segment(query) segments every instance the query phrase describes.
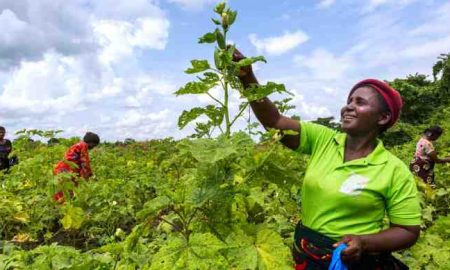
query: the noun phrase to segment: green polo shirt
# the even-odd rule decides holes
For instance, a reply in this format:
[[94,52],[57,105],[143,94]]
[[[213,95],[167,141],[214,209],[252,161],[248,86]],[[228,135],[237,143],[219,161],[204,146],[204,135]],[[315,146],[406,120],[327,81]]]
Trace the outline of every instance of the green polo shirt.
[[305,174],[302,191],[302,223],[308,227],[337,240],[347,234],[365,234],[376,233],[382,230],[383,222],[386,213],[392,223],[400,225],[421,225],[421,213],[415,181],[409,170],[403,162],[384,148],[383,143],[379,140],[375,150],[364,158],[344,162],[344,151],[346,135],[317,124],[305,122],[301,122],[301,139],[298,151],[310,155],[309,163]]

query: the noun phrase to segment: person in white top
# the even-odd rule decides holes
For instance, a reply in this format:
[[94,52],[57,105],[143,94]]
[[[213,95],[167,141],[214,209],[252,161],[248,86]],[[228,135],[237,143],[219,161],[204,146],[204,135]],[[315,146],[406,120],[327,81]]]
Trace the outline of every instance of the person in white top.
[[434,166],[437,163],[450,163],[450,156],[442,159],[438,157],[433,145],[433,142],[437,140],[441,136],[443,132],[442,128],[439,126],[433,126],[425,130],[421,138],[418,142],[416,146],[416,150],[413,159],[410,164],[410,169],[412,173],[421,178],[424,182],[428,184],[432,187],[435,187],[435,183]]

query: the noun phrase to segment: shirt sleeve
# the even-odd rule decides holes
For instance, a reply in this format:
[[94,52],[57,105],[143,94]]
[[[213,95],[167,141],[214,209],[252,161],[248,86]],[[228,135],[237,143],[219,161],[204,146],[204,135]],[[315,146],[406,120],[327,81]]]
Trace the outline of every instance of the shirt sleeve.
[[318,124],[308,122],[300,121],[300,141],[299,148],[296,150],[302,153],[312,155],[316,152],[317,148],[327,142],[331,139],[336,135],[336,131],[333,130],[325,126]]
[[434,151],[434,148],[431,142],[427,142],[424,146],[424,153],[425,155],[429,155],[430,153]]
[[391,222],[391,223],[401,225],[421,225],[421,207],[420,207],[417,189],[415,181],[412,175],[406,168],[398,171],[404,171],[394,179],[390,191],[386,200],[387,213]]
[[86,147],[81,147],[80,156],[80,176],[86,178],[92,176],[92,172],[90,166],[90,162],[88,150],[87,144]]

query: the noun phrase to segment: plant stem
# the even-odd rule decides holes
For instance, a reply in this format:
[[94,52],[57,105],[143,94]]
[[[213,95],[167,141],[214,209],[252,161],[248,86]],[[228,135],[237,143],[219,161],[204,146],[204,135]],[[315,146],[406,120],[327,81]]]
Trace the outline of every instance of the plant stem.
[[[224,67],[222,73],[224,81],[223,85],[224,87],[224,102],[223,106],[225,115],[225,123],[226,127],[225,132],[226,137],[230,137],[230,131],[231,127],[229,111],[229,106],[228,108],[229,100],[228,86],[229,84],[227,78],[228,78],[227,73],[227,67]],[[224,28],[224,38],[226,44],[226,36],[227,32]]]
[[207,95],[223,107],[224,105],[222,102],[213,96],[208,92],[207,91]]
[[246,103],[246,105],[242,107],[242,109],[240,111],[235,117],[231,123],[231,125],[233,125],[235,121],[239,118],[247,107],[249,103]]
[[224,107],[223,105],[225,116],[225,123],[226,125],[225,134],[228,138],[230,135],[230,126],[231,128],[230,120],[228,104],[228,98],[229,100],[228,91],[228,82],[225,82],[224,85],[225,86],[224,89],[225,94],[224,95]]

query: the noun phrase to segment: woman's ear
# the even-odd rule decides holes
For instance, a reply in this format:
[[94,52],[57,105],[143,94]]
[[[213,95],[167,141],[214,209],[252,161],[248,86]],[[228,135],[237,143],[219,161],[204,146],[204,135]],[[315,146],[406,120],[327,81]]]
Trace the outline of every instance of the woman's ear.
[[381,113],[379,118],[378,121],[378,125],[380,126],[384,126],[388,124],[391,120],[392,116],[391,112],[384,112],[382,113]]

